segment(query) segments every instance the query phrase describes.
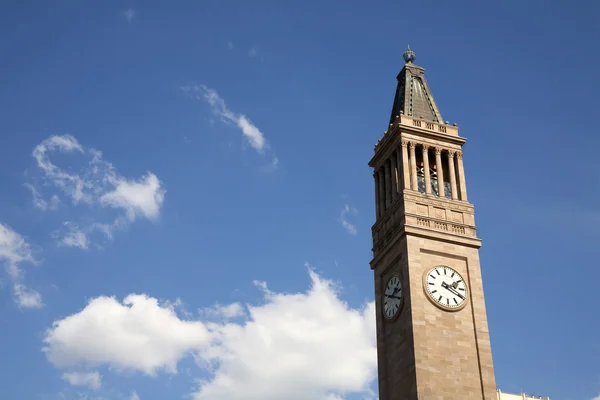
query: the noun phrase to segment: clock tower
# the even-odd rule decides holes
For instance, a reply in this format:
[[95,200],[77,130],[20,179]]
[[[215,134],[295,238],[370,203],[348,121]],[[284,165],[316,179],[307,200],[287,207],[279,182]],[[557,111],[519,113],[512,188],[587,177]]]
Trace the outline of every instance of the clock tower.
[[467,139],[459,136],[457,125],[444,122],[424,76],[424,69],[414,64],[416,54],[409,49],[404,54],[405,65],[397,77],[398,82],[388,129],[375,146],[375,153],[368,165],[374,169],[376,221],[372,228],[373,258],[371,265],[375,279],[379,389],[379,400],[491,400],[497,397],[478,250],[482,243],[476,234],[473,205],[468,202],[462,148]]

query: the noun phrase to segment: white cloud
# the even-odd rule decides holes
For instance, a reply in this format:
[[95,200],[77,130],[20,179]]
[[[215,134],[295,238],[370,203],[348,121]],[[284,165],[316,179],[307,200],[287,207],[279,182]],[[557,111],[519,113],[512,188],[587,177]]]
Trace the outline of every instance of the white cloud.
[[176,373],[178,361],[188,354],[192,354],[199,367],[211,375],[206,379],[198,379],[192,397],[197,400],[244,399],[276,400],[337,399],[351,393],[370,394],[369,387],[375,377],[376,367],[375,326],[374,303],[354,309],[340,299],[333,284],[309,270],[312,286],[306,293],[277,293],[269,290],[264,282],[255,282],[263,291],[264,300],[262,305],[247,305],[248,312],[243,322],[232,322],[225,317],[240,314],[241,305],[219,306],[223,318],[220,322],[181,319],[169,305],[160,304],[156,299],[141,295],[129,295],[122,304],[113,298],[101,297],[94,299],[81,311],[54,323],[53,327],[46,332],[44,351],[49,361],[59,368],[88,367],[107,364],[114,370],[137,370],[151,375],[161,371]]
[[131,8],[127,9],[122,12],[123,17],[129,22],[130,22],[134,19],[137,14],[137,12],[135,9]]
[[263,150],[265,145],[265,141],[264,136],[260,130],[253,124],[250,121],[247,117],[243,115],[239,115],[236,119],[237,124],[247,138],[250,143],[252,147],[259,151]]
[[235,124],[242,132],[244,136],[253,148],[258,152],[262,154],[268,146],[264,134],[251,122],[247,116],[231,111],[227,106],[224,101],[215,90],[209,88],[204,85],[191,85],[182,87],[183,91],[193,96],[199,100],[205,100],[210,106],[213,113],[221,118],[222,121]]
[[42,301],[41,295],[37,292],[27,287],[20,283],[15,283],[13,286],[16,301],[19,307],[24,308],[42,308],[44,305]]
[[134,391],[134,393],[133,391],[130,397],[129,400],[141,400],[138,394]]
[[[139,217],[155,221],[159,216],[166,192],[160,180],[151,171],[139,179],[131,179],[119,175],[113,165],[104,160],[101,152],[92,148],[85,148],[71,135],[55,135],[46,139],[36,146],[33,152],[33,156],[41,173],[41,179],[47,186],[58,190],[49,201],[43,199],[36,186],[30,183],[26,184],[34,196],[36,207],[47,210],[55,209],[60,200],[58,194],[66,196],[75,205],[86,205],[91,209],[97,207],[115,209],[122,212],[111,222],[94,222],[82,228],[71,222],[65,223],[67,233],[57,240],[60,245],[85,249],[89,247],[91,234],[98,230],[111,239],[113,229],[124,227]],[[82,166],[76,172],[53,163],[49,157],[57,153],[83,158]]]
[[346,203],[342,209],[340,216],[340,221],[344,229],[349,233],[353,235],[357,235],[357,230],[354,224],[350,223],[348,220],[348,216],[351,215],[356,215],[358,212],[355,208],[351,207],[347,204]]
[[93,366],[108,364],[119,370],[138,370],[152,376],[162,369],[170,373],[175,373],[177,362],[189,352],[207,343],[210,335],[202,322],[180,320],[172,308],[160,306],[157,300],[143,295],[128,295],[122,303],[111,297],[99,297],[92,300],[82,311],[54,323],[44,339],[44,351],[49,361],[58,367]]
[[365,392],[375,375],[376,361],[374,308],[372,303],[361,309],[353,309],[340,300],[331,282],[321,279],[314,271],[309,271],[313,286],[307,293],[295,294],[279,294],[268,290],[264,282],[256,283],[265,288],[265,305],[249,307],[250,320],[245,325],[225,324],[216,328],[217,340],[202,356],[219,364],[212,380],[208,382],[200,382],[199,390],[193,395],[196,400],[231,399],[282,399],[291,400],[331,398],[330,395],[341,395],[352,392]]
[[25,262],[35,263],[32,251],[31,245],[19,234],[6,225],[0,224],[0,260],[4,261],[6,266],[7,271],[12,278],[16,279],[20,277],[21,271],[18,266],[20,263]]
[[92,389],[96,390],[100,388],[101,384],[101,375],[97,372],[88,372],[90,373],[82,372],[73,372],[69,373],[63,373],[62,378],[74,386],[86,386]]
[[74,247],[82,249],[88,249],[88,239],[86,234],[75,225],[69,222],[66,222],[63,224],[68,232],[59,238],[59,233],[55,232],[53,236],[58,239],[59,246]]
[[23,272],[19,265],[24,262],[34,264],[37,262],[34,257],[31,245],[25,241],[23,237],[8,226],[0,223],[0,262],[4,263],[6,271],[12,281],[15,300],[18,306],[22,308],[39,308],[43,307],[42,299],[40,294],[21,283],[23,279]]
[[592,399],[593,400],[600,400],[600,393],[598,396]]
[[139,181],[129,181],[122,179],[116,180],[116,189],[103,195],[100,200],[103,205],[109,205],[116,208],[121,208],[126,211],[128,219],[133,221],[136,216],[141,216],[154,221],[158,216],[164,200],[165,191],[161,187],[161,183],[155,175],[149,172],[146,176]]

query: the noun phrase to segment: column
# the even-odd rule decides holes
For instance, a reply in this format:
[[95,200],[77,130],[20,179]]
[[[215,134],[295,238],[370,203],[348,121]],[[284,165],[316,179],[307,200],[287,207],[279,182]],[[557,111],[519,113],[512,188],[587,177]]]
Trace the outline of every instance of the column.
[[429,163],[428,152],[429,146],[423,143],[422,148],[423,159],[424,173],[424,178],[425,190],[426,194],[431,194],[431,183],[430,174]]
[[396,189],[399,196],[402,191],[402,156],[401,149],[397,148],[395,152],[396,154],[396,167],[397,175],[396,184],[397,182]]
[[374,171],[373,175],[375,184],[375,196],[376,214],[376,218],[379,218],[380,214],[379,192],[379,183],[378,178],[379,180],[378,173]]
[[384,213],[385,209],[385,176],[383,167],[380,167],[378,171],[378,178],[379,199],[378,197],[379,203],[379,213],[380,217]]
[[403,189],[410,189],[411,184],[410,183],[410,169],[409,164],[408,151],[407,147],[408,145],[408,141],[402,139],[401,146],[402,161],[403,181]]
[[456,171],[454,162],[455,152],[456,151],[450,150],[448,152],[449,173],[451,186],[452,196],[452,200],[457,200],[458,198],[457,186],[456,181]]
[[457,151],[458,172],[460,191],[460,200],[465,201],[467,201],[466,180],[465,179],[463,160],[462,159],[463,155],[462,151]]
[[398,192],[397,193],[398,184],[397,186],[398,179],[397,181],[398,176],[397,165],[397,153],[394,151],[391,156],[390,160],[391,164],[392,185],[391,192],[392,198],[392,202],[396,199]]
[[411,189],[417,191],[418,191],[418,184],[416,170],[416,164],[415,143],[411,142],[409,143],[410,157],[410,169],[411,185]]
[[436,166],[437,171],[438,187],[438,193],[440,198],[445,198],[444,182],[443,173],[443,169],[441,155],[441,151],[443,151],[439,148],[435,148]]
[[391,183],[390,164],[390,160],[386,159],[384,163],[385,179],[385,207],[386,209],[390,206],[391,202]]

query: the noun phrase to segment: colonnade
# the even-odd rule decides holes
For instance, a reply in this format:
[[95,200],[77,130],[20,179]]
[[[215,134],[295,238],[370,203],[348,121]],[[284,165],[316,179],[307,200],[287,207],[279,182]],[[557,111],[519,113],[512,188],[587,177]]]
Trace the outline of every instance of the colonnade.
[[[376,209],[377,218],[385,212],[404,189],[422,192],[431,195],[457,200],[467,201],[466,185],[461,151],[406,140],[402,140],[400,145],[391,152],[389,156],[374,173],[375,185]],[[437,178],[436,190],[432,192],[431,171],[435,171]],[[444,169],[447,165],[450,184],[449,189],[444,182]],[[430,150],[435,154],[434,164],[430,166]],[[419,177],[425,181],[423,187],[419,187]],[[422,167],[423,174],[418,174]]]

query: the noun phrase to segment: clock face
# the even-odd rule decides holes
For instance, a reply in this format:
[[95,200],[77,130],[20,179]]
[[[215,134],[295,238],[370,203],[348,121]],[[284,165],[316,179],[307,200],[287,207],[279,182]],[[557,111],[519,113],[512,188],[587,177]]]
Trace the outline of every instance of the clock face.
[[402,296],[402,290],[401,281],[398,275],[393,275],[388,281],[386,285],[383,300],[383,309],[385,317],[389,319],[393,318],[399,310],[401,302]]
[[453,310],[458,310],[465,306],[468,298],[468,291],[467,286],[462,276],[455,270],[447,266],[436,266],[427,272],[424,278],[424,282],[425,290],[430,299],[437,305],[444,309]]

